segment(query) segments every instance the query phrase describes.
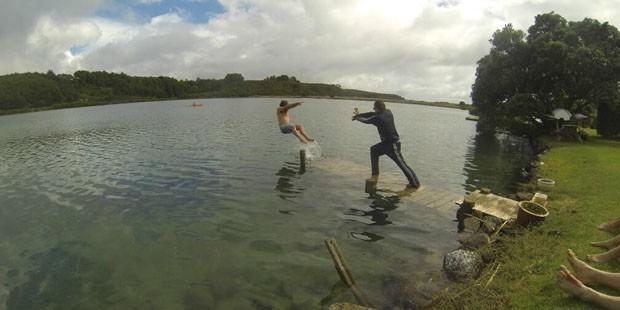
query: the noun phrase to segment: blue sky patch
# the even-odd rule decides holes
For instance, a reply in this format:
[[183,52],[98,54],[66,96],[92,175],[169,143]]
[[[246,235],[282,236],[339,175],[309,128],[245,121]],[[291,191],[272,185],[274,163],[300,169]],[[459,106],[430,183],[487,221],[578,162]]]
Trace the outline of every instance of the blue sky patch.
[[177,12],[191,23],[206,23],[213,16],[224,12],[224,9],[217,0],[173,0],[147,1],[131,0],[111,0],[104,2],[103,6],[96,11],[95,15],[101,17],[115,20],[132,21],[141,23],[150,21],[153,17],[175,12]]
[[72,55],[77,55],[81,53],[86,49],[87,45],[88,44],[75,44],[77,45],[73,45],[69,50],[70,51]]

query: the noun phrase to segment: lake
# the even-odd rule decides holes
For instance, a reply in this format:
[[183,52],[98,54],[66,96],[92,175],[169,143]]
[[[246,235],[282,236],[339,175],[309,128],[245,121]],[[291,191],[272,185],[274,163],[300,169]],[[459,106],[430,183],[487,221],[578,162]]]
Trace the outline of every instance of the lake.
[[[431,274],[440,272],[443,255],[457,247],[454,217],[388,197],[369,197],[364,192],[364,181],[314,167],[321,163],[342,161],[367,169],[370,176],[369,147],[380,140],[375,127],[351,121],[353,107],[371,111],[372,102],[339,100],[304,99],[303,105],[290,111],[292,123],[302,123],[322,147],[322,159],[308,162],[305,173],[299,173],[299,144],[293,136],[279,133],[274,112],[280,98],[236,98],[134,103],[48,111],[0,117],[0,302],[8,309],[234,309],[315,309],[340,301],[354,302],[351,292],[342,285],[323,242],[332,237],[337,240],[357,281],[375,305],[393,308],[400,296],[395,284],[413,278],[428,282]],[[401,136],[403,157],[425,185],[463,194],[477,187],[489,187],[500,194],[514,192],[523,167],[531,160],[531,151],[522,139],[507,136],[481,137],[475,134],[476,123],[464,120],[468,112],[454,109],[388,103]],[[382,173],[402,176],[396,165],[385,156],[379,161]],[[191,108],[192,101],[202,102],[204,107]]]

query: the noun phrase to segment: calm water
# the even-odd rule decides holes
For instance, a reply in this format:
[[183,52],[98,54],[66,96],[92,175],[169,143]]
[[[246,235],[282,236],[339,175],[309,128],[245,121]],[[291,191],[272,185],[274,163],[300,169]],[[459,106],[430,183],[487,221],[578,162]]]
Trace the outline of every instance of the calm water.
[[[389,198],[368,198],[363,192],[363,180],[351,179],[314,168],[311,161],[305,174],[299,174],[298,146],[292,135],[280,135],[275,122],[275,109],[279,98],[202,100],[204,108],[190,108],[191,101],[141,103],[69,109],[0,117],[0,304],[9,309],[272,309],[315,309],[337,301],[355,301],[341,283],[322,240],[336,238],[356,278],[375,304],[391,308],[398,294],[394,284],[406,278],[430,279],[427,274],[440,270],[443,253],[456,248],[454,217]],[[485,185],[500,193],[512,192],[522,166],[529,160],[529,151],[519,139],[504,137],[484,139],[475,135],[475,122],[465,121],[465,111],[420,106],[387,104],[394,113],[403,144],[403,155],[424,184],[460,193]],[[353,106],[370,111],[371,102],[309,100],[291,112],[293,123],[303,123],[323,148],[323,160],[343,160],[366,166],[369,174],[369,146],[379,141],[374,127],[349,120]],[[398,167],[385,157],[381,160],[382,173],[399,173]]]

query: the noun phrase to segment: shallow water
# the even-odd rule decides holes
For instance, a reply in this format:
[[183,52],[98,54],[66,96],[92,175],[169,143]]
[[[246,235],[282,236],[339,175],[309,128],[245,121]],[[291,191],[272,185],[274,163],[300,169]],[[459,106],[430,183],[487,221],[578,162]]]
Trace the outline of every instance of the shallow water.
[[[194,100],[125,104],[50,111],[0,117],[0,303],[11,309],[39,309],[52,306],[61,309],[290,309],[314,309],[338,301],[355,301],[342,285],[322,240],[336,238],[356,278],[375,304],[392,308],[398,296],[387,288],[409,275],[440,270],[443,253],[456,248],[454,217],[388,197],[368,198],[363,192],[363,181],[314,168],[311,160],[303,174],[299,166],[299,146],[292,135],[280,135],[275,119],[275,108],[280,99],[206,99],[202,108],[189,107]],[[530,152],[521,140],[508,137],[484,139],[475,135],[475,123],[465,120],[465,111],[420,106],[388,104],[395,116],[404,157],[424,184],[460,193],[483,185],[501,193],[512,192],[522,166],[529,160]],[[291,111],[292,122],[303,124],[321,146],[321,160],[342,160],[369,167],[369,146],[379,141],[376,128],[349,120],[353,107],[370,110],[372,102],[307,99],[302,106]],[[398,167],[387,158],[381,158],[381,172],[399,175]]]

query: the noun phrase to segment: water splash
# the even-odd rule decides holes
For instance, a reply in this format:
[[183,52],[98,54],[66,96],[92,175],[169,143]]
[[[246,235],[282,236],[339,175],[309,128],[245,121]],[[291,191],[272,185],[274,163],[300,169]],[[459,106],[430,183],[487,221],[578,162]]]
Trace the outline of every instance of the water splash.
[[305,150],[306,152],[306,159],[311,161],[313,160],[317,160],[321,159],[322,153],[321,147],[320,146],[316,140],[310,142],[306,144],[300,144],[300,150]]

